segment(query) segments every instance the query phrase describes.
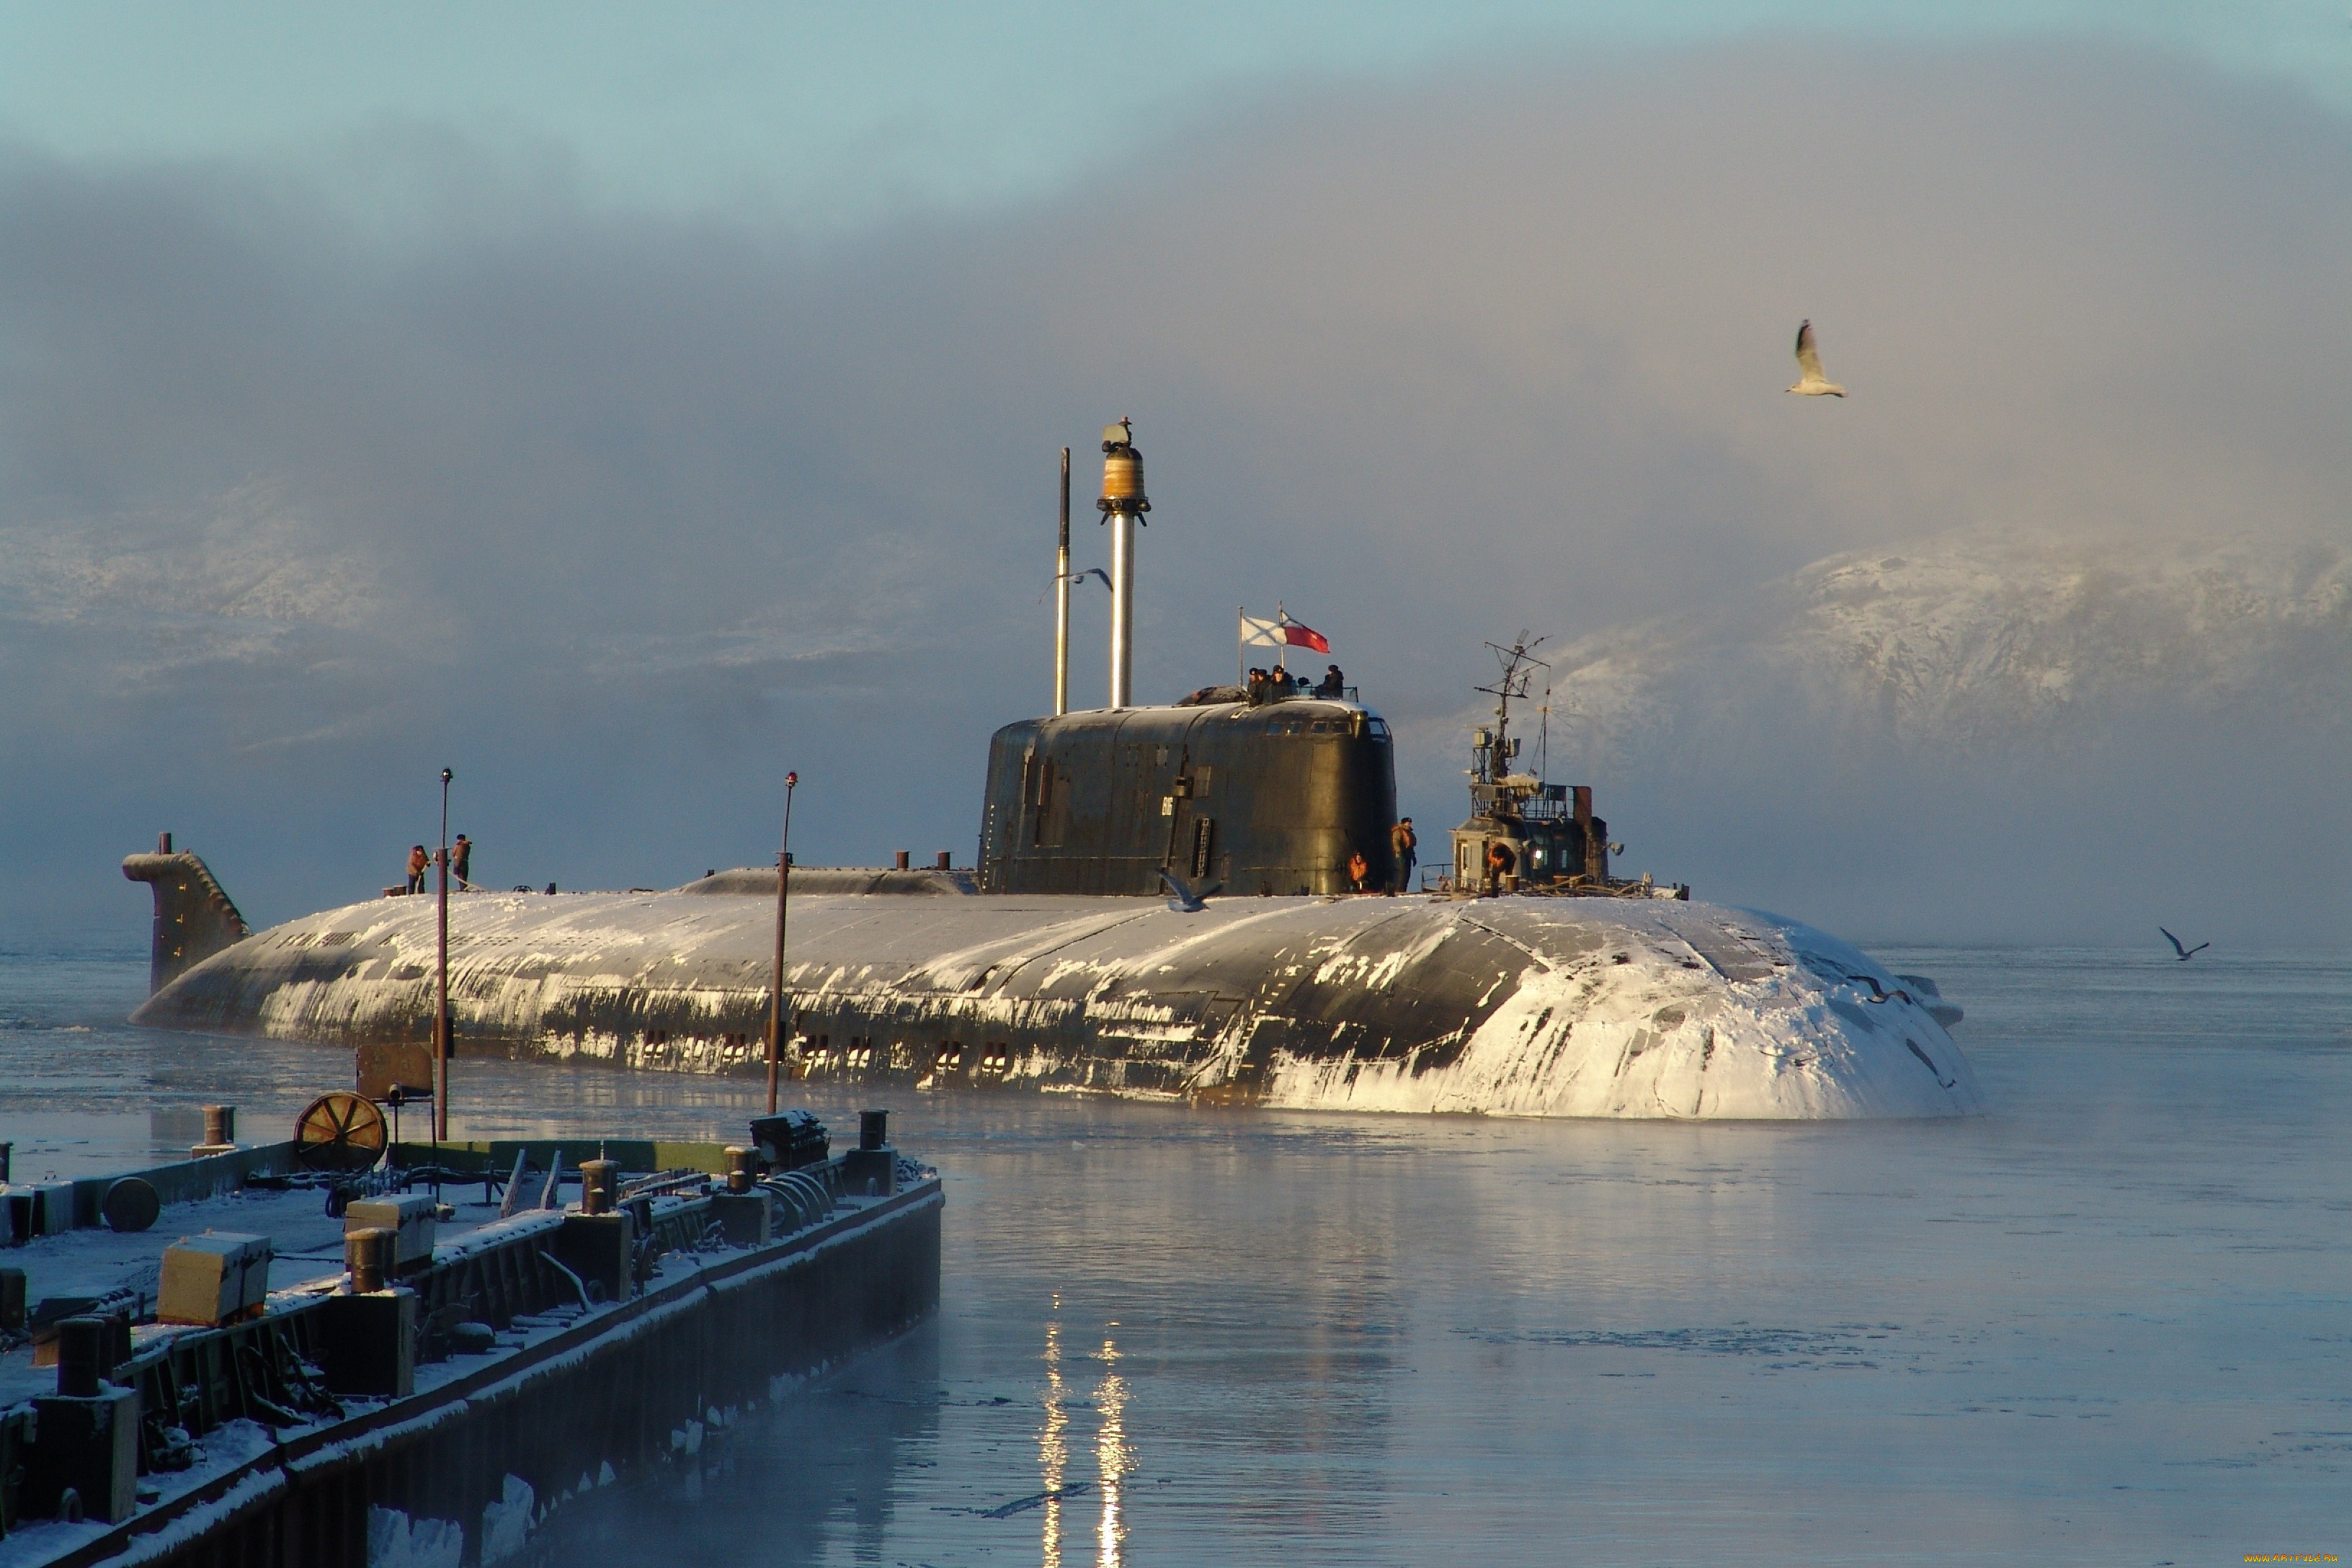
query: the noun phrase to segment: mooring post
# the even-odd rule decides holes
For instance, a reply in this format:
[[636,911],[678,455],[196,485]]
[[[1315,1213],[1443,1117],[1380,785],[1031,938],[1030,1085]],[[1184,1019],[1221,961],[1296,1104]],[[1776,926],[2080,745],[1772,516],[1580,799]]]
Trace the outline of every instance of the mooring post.
[[616,1208],[619,1185],[619,1163],[604,1158],[582,1161],[580,1167],[582,1188],[581,1213],[593,1215],[608,1215]]
[[198,1158],[235,1152],[235,1106],[205,1105],[201,1108],[204,1121],[203,1142],[190,1149],[191,1157]]
[[397,1268],[396,1230],[385,1227],[362,1226],[347,1230],[344,1237],[346,1267],[350,1279],[350,1294],[370,1294],[383,1289]]
[[797,782],[796,770],[786,773],[787,795],[783,817],[782,838],[779,858],[779,898],[770,1016],[767,1033],[767,1113],[775,1114],[779,1099],[779,1069],[784,1011],[782,999],[783,995],[790,859],[789,831],[793,800]]
[[848,1190],[857,1195],[887,1196],[896,1193],[897,1152],[887,1142],[887,1110],[876,1109],[861,1111],[859,1147],[843,1156],[842,1172]]
[[17,1506],[24,1515],[119,1522],[128,1518],[135,1506],[140,1418],[136,1391],[103,1381],[112,1367],[113,1336],[104,1318],[76,1315],[58,1323],[58,1393],[32,1396],[35,1436],[24,1459]]

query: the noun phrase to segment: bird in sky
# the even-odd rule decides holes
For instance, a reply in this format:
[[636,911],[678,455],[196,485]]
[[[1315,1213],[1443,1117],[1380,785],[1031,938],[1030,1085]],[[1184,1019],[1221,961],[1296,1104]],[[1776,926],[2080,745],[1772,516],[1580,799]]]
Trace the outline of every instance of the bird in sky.
[[1809,319],[1801,323],[1796,341],[1795,353],[1801,370],[1801,379],[1785,390],[1789,393],[1812,396],[1830,395],[1843,398],[1847,395],[1843,385],[1829,381],[1823,373],[1811,324]]
[[1175,912],[1202,912],[1205,908],[1205,900],[1216,891],[1221,884],[1213,885],[1196,890],[1181,879],[1163,868],[1160,873],[1161,881],[1173,896],[1168,900],[1169,908]]
[[[1105,569],[1097,567],[1086,569],[1068,574],[1066,580],[1074,584],[1081,584],[1089,578],[1099,579],[1107,590],[1112,587],[1111,582]],[[1043,603],[1044,595],[1042,591],[1036,602]],[[1054,580],[1058,582],[1066,580],[1058,576]]]
[[2210,946],[2210,942],[2201,942],[2195,947],[2184,947],[2181,940],[2159,925],[2159,931],[2170,943],[2177,954],[2179,961],[2185,962],[2191,958],[2196,952],[2200,952]]

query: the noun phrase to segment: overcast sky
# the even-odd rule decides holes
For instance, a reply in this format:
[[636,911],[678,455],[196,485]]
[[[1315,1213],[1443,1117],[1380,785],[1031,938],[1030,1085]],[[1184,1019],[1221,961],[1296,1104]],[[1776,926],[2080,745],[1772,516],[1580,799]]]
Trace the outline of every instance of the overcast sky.
[[[1232,674],[1234,608],[1289,605],[1403,730],[1406,804],[1430,826],[1459,816],[1458,730],[1489,638],[1527,626],[1566,641],[1664,616],[1732,612],[1818,557],[1995,522],[2129,555],[2135,537],[2236,538],[2277,552],[2342,545],[2350,182],[2342,89],[2352,22],[2309,7],[1942,8],[1762,5],[1649,8],[1636,28],[1580,7],[992,12],[499,8],[0,8],[0,835],[11,905],[136,929],[142,906],[113,864],[172,826],[266,922],[394,881],[447,763],[487,880],[656,886],[768,854],[784,767],[802,770],[797,847],[810,864],[973,847],[985,736],[1049,696],[1051,504],[1057,448],[1077,448],[1081,565],[1105,556],[1087,504],[1102,422],[1134,416],[1156,507],[1142,542],[1138,687],[1154,700]],[[2294,863],[2340,865],[2341,727],[2278,739],[2217,710],[2191,742],[2134,712],[2056,770],[1811,734],[1804,752],[1700,752],[1573,759],[1657,872],[1859,934],[2001,935],[2021,858],[2051,869],[2067,931],[2119,932],[2171,879],[2179,812],[2144,786],[2187,775],[2242,819],[2194,863],[2214,920],[2291,936],[2245,889]],[[1797,318],[1814,318],[1846,403],[1781,397]],[[1080,601],[1078,699],[1101,700],[1098,589]],[[1954,826],[1995,773],[2028,796]],[[1979,851],[2024,819],[2006,868]]]
[[[2177,50],[2223,68],[2287,80],[2338,107],[2352,103],[2352,27],[2342,6],[2252,0],[2223,5],[2161,0],[1664,0],[1634,7],[1587,0],[1462,0],[1443,6],[1378,0],[1098,5],[1038,0],[1001,5],[592,5],[519,0],[490,7],[457,0],[348,5],[100,0],[62,5],[6,0],[0,19],[0,123],[70,160],[306,158],[338,139],[406,127],[485,143],[568,169],[588,199],[630,207],[706,208],[788,219],[804,230],[859,226],[898,210],[989,205],[1168,150],[1251,102],[1331,86],[1374,93],[1438,70],[1526,58],[1689,46],[1768,34],[1932,47],[2005,38],[2110,37]],[[1787,109],[1804,111],[1801,84],[1789,83]]]

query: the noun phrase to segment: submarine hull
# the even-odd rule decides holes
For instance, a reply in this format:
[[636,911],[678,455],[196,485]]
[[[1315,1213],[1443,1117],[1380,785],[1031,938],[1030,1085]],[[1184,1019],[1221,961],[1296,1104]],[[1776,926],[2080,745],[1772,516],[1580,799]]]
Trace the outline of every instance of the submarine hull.
[[[1855,948],[1792,920],[1698,902],[1554,898],[1267,897],[1223,900],[1186,913],[1159,900],[1013,893],[940,900],[849,894],[793,897],[786,993],[793,1021],[784,1066],[793,1077],[942,1088],[971,1086],[1284,1107],[1620,1118],[1792,1120],[1967,1115],[1985,1107],[1968,1062],[1925,1004]],[[714,1073],[761,1069],[774,930],[773,897],[703,893],[465,895],[450,900],[450,997],[458,1053]],[[436,933],[431,900],[390,898],[323,911],[248,937],[186,969],[133,1015],[142,1025],[357,1047],[429,1040]]]

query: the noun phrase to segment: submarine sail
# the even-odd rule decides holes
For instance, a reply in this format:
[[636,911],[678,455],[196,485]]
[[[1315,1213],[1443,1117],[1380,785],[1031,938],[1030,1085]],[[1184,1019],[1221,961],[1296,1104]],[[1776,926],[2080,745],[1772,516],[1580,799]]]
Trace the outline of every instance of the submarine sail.
[[1386,721],[1359,703],[1307,698],[1251,701],[1238,689],[1213,687],[1173,707],[1128,708],[1025,721],[1001,728],[992,741],[980,854],[979,886],[987,893],[1157,894],[1162,872],[1231,894],[1332,895],[1350,891],[1349,860],[1360,854],[1382,887],[1391,873],[1389,835],[1396,812],[1392,741]]

